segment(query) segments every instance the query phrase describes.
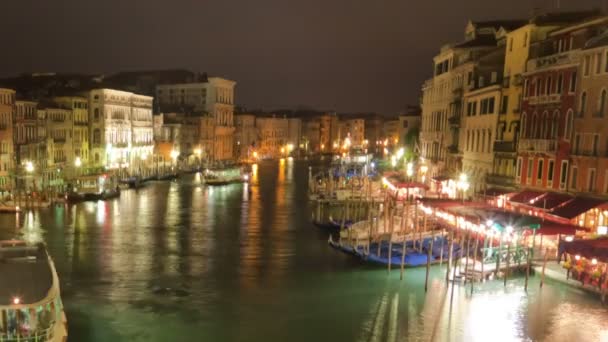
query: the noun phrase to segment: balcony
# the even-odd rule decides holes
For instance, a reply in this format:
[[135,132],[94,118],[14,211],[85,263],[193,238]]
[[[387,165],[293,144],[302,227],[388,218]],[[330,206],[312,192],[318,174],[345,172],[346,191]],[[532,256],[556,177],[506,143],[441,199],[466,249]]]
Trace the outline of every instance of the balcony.
[[561,94],[551,94],[549,95],[544,95],[533,97],[531,97],[527,102],[531,105],[538,105],[549,104],[560,103],[561,101]]
[[488,174],[486,177],[486,182],[490,185],[507,187],[511,187],[515,186],[515,180],[513,176],[508,176],[497,174]]
[[557,149],[557,141],[550,139],[521,139],[519,143],[518,150],[520,152],[531,152],[550,153],[554,153]]
[[516,152],[515,146],[514,142],[508,141],[496,141],[494,142],[493,151],[495,152],[499,152],[512,153]]

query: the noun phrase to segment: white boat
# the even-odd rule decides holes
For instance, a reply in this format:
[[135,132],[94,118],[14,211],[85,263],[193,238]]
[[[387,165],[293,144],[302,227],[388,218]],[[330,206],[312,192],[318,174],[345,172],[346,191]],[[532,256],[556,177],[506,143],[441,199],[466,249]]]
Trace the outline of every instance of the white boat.
[[44,244],[31,245],[23,241],[15,240],[0,241],[0,303],[0,342],[63,342],[67,340],[67,321],[60,295],[59,280],[52,260],[46,250]]
[[213,170],[207,169],[204,173],[204,183],[208,185],[224,185],[236,183],[243,183],[249,181],[249,175],[240,168],[236,167],[235,168],[219,169]]

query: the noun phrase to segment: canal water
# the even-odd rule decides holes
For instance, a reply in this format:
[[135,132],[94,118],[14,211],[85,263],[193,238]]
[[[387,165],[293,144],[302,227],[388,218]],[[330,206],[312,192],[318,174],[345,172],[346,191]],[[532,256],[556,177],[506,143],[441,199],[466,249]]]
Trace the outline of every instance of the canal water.
[[327,243],[327,235],[311,224],[307,193],[308,164],[302,161],[262,162],[255,171],[251,184],[205,188],[195,174],[173,182],[157,182],[137,191],[125,191],[118,200],[65,207],[61,206],[42,211],[0,216],[0,239],[17,236],[46,241],[58,268],[70,331],[69,341],[491,341],[608,341],[608,306],[602,306],[596,296],[550,282],[540,291],[538,277],[533,278],[527,293],[523,290],[523,279],[513,279],[505,288],[500,280],[475,285],[472,294],[470,286],[455,286],[453,297],[443,278],[445,269],[433,267],[429,292],[424,292],[424,269],[407,269],[404,282],[399,280],[399,271],[388,275],[385,269],[365,266],[355,259],[332,250]]

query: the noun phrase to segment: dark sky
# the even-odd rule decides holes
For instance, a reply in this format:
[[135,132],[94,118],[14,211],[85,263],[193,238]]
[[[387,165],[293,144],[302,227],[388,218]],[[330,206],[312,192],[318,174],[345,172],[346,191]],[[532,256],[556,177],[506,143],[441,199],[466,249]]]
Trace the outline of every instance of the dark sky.
[[[304,106],[341,111],[374,111],[390,113],[402,110],[406,104],[418,102],[421,82],[433,71],[429,61],[443,43],[461,39],[467,19],[527,18],[533,7],[554,8],[557,0],[221,0],[1,0],[0,17],[0,76],[14,75],[22,72],[41,71],[107,73],[118,71],[157,68],[187,68],[237,80],[237,103],[250,108],[271,108]],[[562,9],[598,7],[605,0],[561,0]]]

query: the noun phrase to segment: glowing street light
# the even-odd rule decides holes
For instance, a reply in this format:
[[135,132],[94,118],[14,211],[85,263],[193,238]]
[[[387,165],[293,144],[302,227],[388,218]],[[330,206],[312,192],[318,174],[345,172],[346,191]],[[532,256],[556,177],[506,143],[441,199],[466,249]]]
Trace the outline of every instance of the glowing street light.
[[172,161],[176,161],[177,157],[179,156],[179,152],[175,150],[172,150],[170,153],[170,157],[174,160]]
[[408,177],[412,177],[413,173],[413,164],[412,162],[408,162],[406,168],[406,173]]
[[25,168],[26,172],[31,173],[34,171],[34,166],[32,162],[31,161],[27,161],[25,164]]
[[403,157],[404,153],[404,148],[400,148],[397,152],[397,158],[399,159]]
[[202,150],[199,148],[198,148],[194,150],[194,152],[200,159],[201,153],[202,155]]
[[74,163],[76,168],[78,168],[82,166],[82,162],[80,157],[76,157],[75,161]]

